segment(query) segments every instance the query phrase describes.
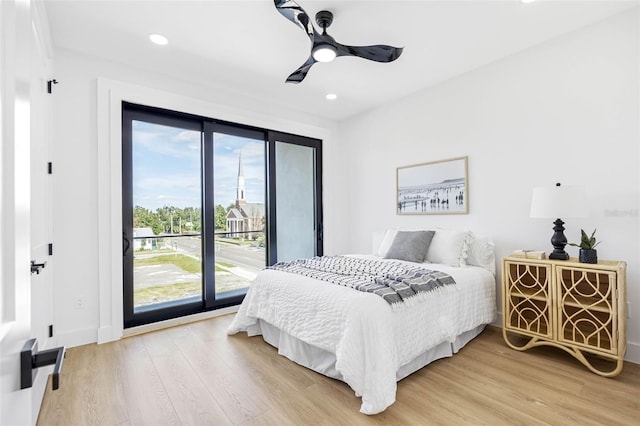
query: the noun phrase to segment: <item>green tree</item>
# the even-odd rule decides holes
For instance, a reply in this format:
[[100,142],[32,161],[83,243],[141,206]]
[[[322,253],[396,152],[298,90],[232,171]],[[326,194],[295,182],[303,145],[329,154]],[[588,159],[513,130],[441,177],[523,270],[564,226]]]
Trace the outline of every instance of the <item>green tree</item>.
[[226,217],[228,212],[223,206],[219,204],[215,206],[214,218],[215,224],[215,229],[218,230],[226,230]]
[[150,227],[156,235],[163,231],[163,227],[156,214],[145,208],[140,206],[135,206],[133,214],[133,226],[137,228]]
[[156,235],[165,233],[169,233],[173,230],[174,235],[180,232],[186,233],[193,232],[201,232],[201,207],[186,207],[184,209],[172,206],[165,206],[158,208],[153,212],[141,206],[134,206],[134,227],[138,228],[145,227],[150,227]]
[[187,207],[182,210],[183,231],[188,232],[201,232],[201,209],[194,207]]

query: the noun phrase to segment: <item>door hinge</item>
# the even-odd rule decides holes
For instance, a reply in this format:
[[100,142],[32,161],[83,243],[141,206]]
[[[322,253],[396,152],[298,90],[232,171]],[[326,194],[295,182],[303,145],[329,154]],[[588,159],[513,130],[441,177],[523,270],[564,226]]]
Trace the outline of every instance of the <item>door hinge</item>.
[[48,162],[48,169],[47,167],[48,174],[52,174],[52,162]]
[[48,326],[48,333],[50,338],[53,337],[53,324],[52,324]]
[[58,84],[58,82],[56,79],[52,79],[47,81],[47,91],[50,95],[52,92],[52,87],[54,84]]
[[49,256],[52,256],[53,254],[53,245],[54,244],[50,243],[48,245],[48,252]]

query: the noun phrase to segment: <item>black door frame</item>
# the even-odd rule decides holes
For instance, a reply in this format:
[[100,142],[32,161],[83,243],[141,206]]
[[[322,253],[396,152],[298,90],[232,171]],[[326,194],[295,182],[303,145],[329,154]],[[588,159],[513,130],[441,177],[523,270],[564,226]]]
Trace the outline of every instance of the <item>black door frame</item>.
[[314,224],[316,235],[315,251],[317,256],[323,256],[323,221],[322,198],[322,141],[320,140],[282,132],[274,131],[268,131],[268,141],[267,145],[268,153],[267,157],[268,169],[267,187],[268,213],[267,239],[269,242],[267,255],[268,265],[273,265],[278,261],[276,239],[277,230],[276,191],[276,156],[275,152],[276,148],[276,142],[286,143],[308,147],[315,149],[314,176],[314,186],[315,211]]
[[142,309],[135,313],[133,295],[133,211],[132,162],[132,122],[136,120],[202,132],[202,123],[185,114],[168,114],[149,108],[123,102],[122,109],[122,214],[123,240],[123,306],[124,328],[130,327],[201,312],[202,300],[177,303],[168,302],[163,305],[148,310]]

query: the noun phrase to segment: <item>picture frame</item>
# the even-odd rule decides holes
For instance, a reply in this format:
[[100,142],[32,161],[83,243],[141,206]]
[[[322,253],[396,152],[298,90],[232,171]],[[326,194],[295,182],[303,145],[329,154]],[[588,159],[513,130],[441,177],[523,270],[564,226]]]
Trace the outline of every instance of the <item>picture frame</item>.
[[433,214],[468,214],[469,206],[468,157],[464,156],[442,160],[398,167],[396,175],[396,212],[400,215]]

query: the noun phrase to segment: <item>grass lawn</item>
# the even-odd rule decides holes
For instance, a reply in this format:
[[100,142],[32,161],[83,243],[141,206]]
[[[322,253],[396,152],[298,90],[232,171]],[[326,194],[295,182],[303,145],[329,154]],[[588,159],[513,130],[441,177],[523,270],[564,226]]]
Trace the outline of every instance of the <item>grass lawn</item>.
[[[172,264],[190,273],[201,273],[201,261],[192,257],[181,254],[171,254],[169,255],[165,255],[134,259],[134,267],[164,264]],[[219,268],[217,265],[219,264],[227,268],[236,266],[223,262],[216,262],[215,271],[223,271],[224,269]]]
[[[200,295],[202,285],[200,281],[194,282],[174,283],[134,289],[134,306],[141,306],[168,301],[182,299]],[[199,259],[176,253],[174,254],[162,255],[150,257],[140,258],[134,260],[134,267],[168,264],[172,264],[187,272],[195,274],[201,274],[201,263]],[[216,281],[216,288],[218,293],[234,289],[238,287],[245,287],[249,284],[244,280],[229,274],[229,277],[223,276],[217,276]],[[226,270],[219,267],[230,268],[235,267],[235,265],[223,262],[217,262],[215,268],[216,272],[225,272]]]
[[188,282],[186,283],[177,283],[169,285],[163,285],[136,289],[134,292],[134,305],[139,306],[191,297],[201,295],[201,283],[197,282]]
[[141,266],[145,266],[163,264],[173,264],[186,271],[192,273],[201,273],[201,264],[200,260],[181,254],[170,254],[168,255],[163,255],[144,258],[134,260],[134,267]]

